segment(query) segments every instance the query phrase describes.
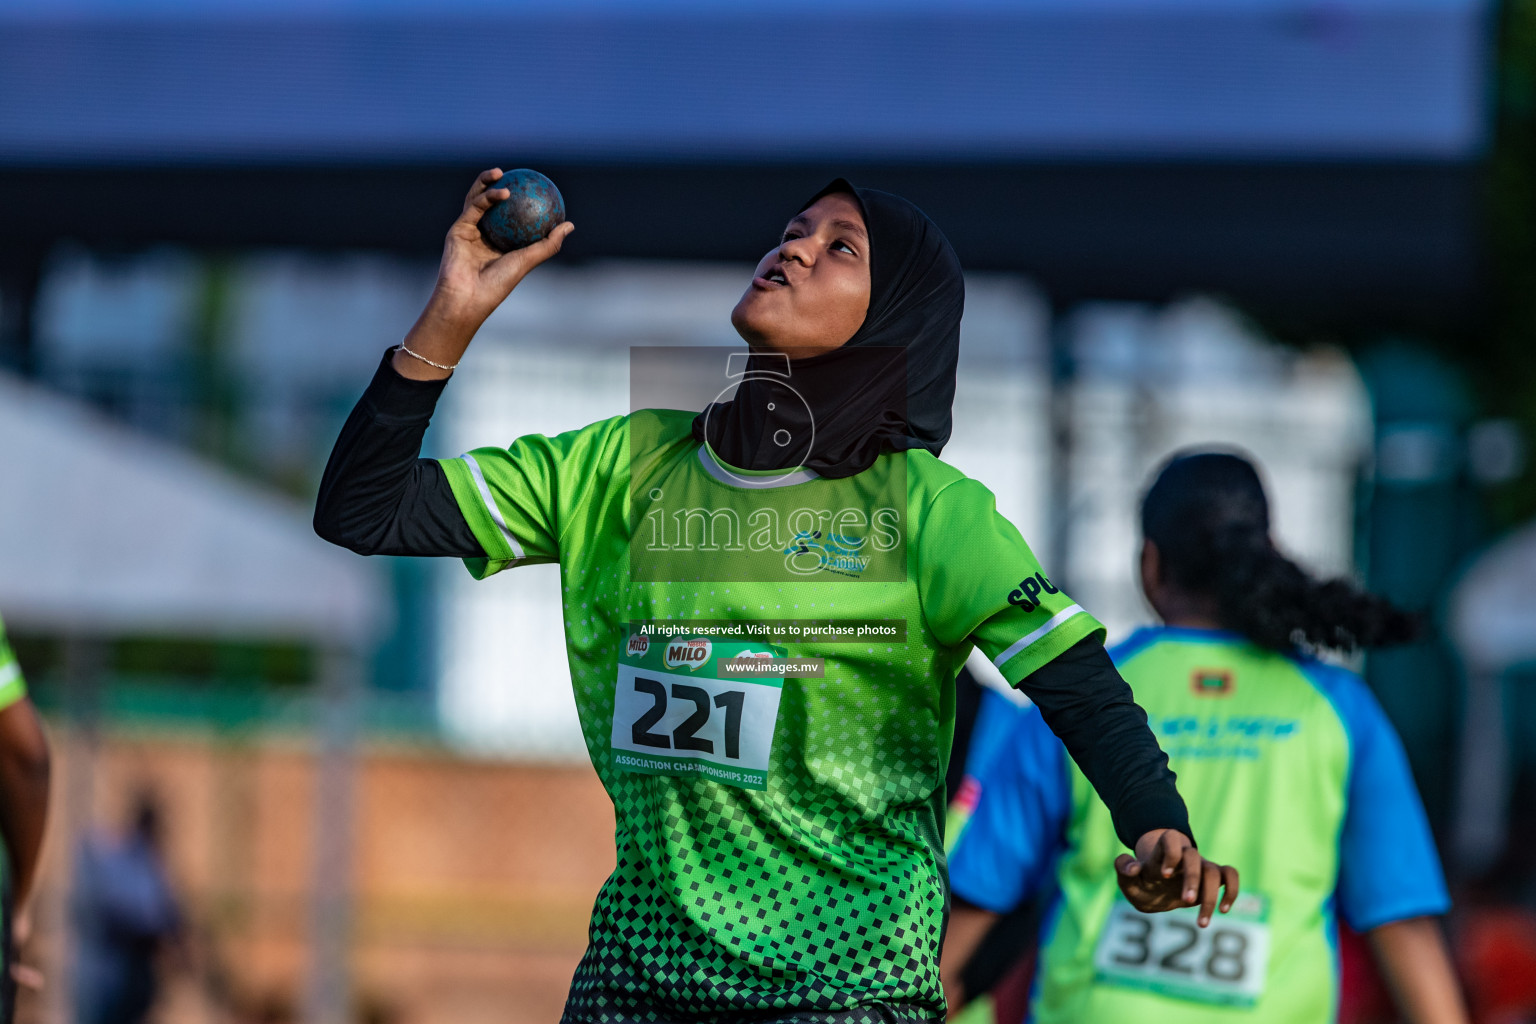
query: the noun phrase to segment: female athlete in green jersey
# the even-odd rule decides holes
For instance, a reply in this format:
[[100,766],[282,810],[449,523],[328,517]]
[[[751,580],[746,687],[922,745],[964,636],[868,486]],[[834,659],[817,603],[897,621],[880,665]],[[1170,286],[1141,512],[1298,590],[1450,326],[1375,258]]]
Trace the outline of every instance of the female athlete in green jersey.
[[949,862],[957,905],[944,955],[945,983],[955,995],[965,961],[994,917],[1055,883],[1042,937],[1030,1017],[1037,1022],[1231,1024],[1331,1021],[1339,992],[1335,915],[1367,934],[1408,1022],[1454,1024],[1466,1019],[1435,919],[1449,905],[1437,855],[1398,738],[1370,692],[1355,674],[1302,655],[1296,645],[1347,649],[1408,639],[1414,623],[1387,604],[1342,581],[1314,581],[1276,550],[1270,540],[1268,505],[1256,470],[1245,458],[1206,452],[1175,457],[1162,471],[1143,501],[1141,579],[1144,593],[1166,626],[1138,631],[1111,652],[1171,757],[1203,842],[1244,865],[1244,892],[1228,917],[1202,933],[1180,913],[1152,919],[1124,904],[1100,877],[1117,853],[1108,815],[1034,712],[997,701],[985,711],[986,748],[969,761],[963,824]]
[[477,578],[535,561],[560,564],[566,644],[581,725],[592,761],[615,806],[617,867],[600,892],[564,1014],[567,1021],[916,1022],[943,1017],[937,958],[947,899],[941,823],[957,669],[976,647],[1036,701],[1113,810],[1118,839],[1133,850],[1117,878],[1145,910],[1231,901],[1237,876],[1196,852],[1167,761],[1102,648],[1102,627],[1052,583],[984,487],[936,458],[949,435],[964,285],[958,262],[939,229],[910,202],[838,180],[803,206],[760,265],[730,319],[750,350],[733,397],[698,409],[643,408],[552,437],[532,435],[444,460],[418,459],[422,434],[446,379],[480,325],[528,271],[561,248],[569,223],[531,247],[501,256],[481,242],[476,223],[499,193],[495,169],[480,175],[448,237],[435,292],[401,348],[387,355],[338,440],[317,501],[316,531],[359,552],[460,556]]

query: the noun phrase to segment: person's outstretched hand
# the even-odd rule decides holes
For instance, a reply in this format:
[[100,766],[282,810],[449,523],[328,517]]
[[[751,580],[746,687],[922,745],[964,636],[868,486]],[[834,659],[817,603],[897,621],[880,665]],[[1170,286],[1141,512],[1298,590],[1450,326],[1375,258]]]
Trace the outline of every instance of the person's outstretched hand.
[[1145,913],[1160,912],[1198,904],[1201,908],[1198,920],[1199,927],[1207,927],[1217,906],[1224,913],[1229,911],[1239,892],[1239,876],[1235,868],[1205,859],[1187,836],[1173,829],[1157,829],[1146,833],[1136,842],[1135,855],[1121,854],[1115,863],[1117,881],[1123,894],[1136,909]]
[[447,366],[456,365],[478,328],[531,270],[557,253],[575,226],[568,221],[560,223],[543,240],[504,254],[490,247],[480,235],[479,222],[493,204],[510,196],[510,190],[490,188],[504,174],[499,167],[481,171],[466,195],[461,212],[447,233],[437,283],[425,309],[405,339],[407,347],[424,359],[412,359],[407,353],[396,351],[393,363],[398,372],[417,379],[440,379],[448,375]]
[[528,272],[557,253],[575,226],[568,221],[561,222],[543,240],[505,254],[491,248],[480,235],[479,222],[492,205],[511,196],[510,190],[490,188],[504,173],[499,167],[482,171],[467,194],[460,214],[448,230],[434,300],[441,299],[454,310],[482,321],[504,300]]

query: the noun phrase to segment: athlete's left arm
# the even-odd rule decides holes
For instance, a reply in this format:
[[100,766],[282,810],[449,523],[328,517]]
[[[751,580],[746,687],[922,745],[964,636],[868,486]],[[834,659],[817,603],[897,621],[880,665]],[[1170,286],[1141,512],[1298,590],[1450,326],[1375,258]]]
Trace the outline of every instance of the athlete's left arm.
[[977,481],[962,477],[939,489],[922,513],[915,562],[924,617],[939,642],[952,646],[971,644],[981,649],[1011,683],[1028,695],[1110,810],[1119,839],[1137,855],[1126,858],[1118,879],[1131,902],[1144,910],[1162,910],[1208,900],[1207,912],[1215,906],[1217,889],[1224,883],[1235,889],[1236,872],[1206,863],[1194,846],[1187,811],[1146,716],[1102,646],[1104,626],[1051,582],[1015,526],[997,512],[993,495]]
[[1029,696],[1111,811],[1119,838],[1129,848],[1152,829],[1171,828],[1191,836],[1187,810],[1174,784],[1174,777],[1143,713],[1103,647],[1104,626],[1050,580],[1016,527],[997,511],[992,493],[975,480],[963,477],[941,488],[923,511],[916,540],[918,588],[925,619],[938,641],[948,646],[977,646],[1009,682]]
[[946,1018],[952,1018],[962,1009],[968,1000],[963,981],[964,971],[972,956],[1000,917],[997,913],[956,897],[952,901],[940,962],[940,978],[946,1004]]
[[1192,837],[1187,808],[1175,785],[1176,777],[1148,724],[1147,717],[1097,637],[1089,635],[1015,684],[1030,698],[1110,811],[1119,837],[1126,846],[1134,848],[1141,837],[1157,829],[1171,829]]
[[1110,811],[1120,839],[1136,852],[1116,858],[1117,883],[1132,905],[1147,913],[1200,904],[1199,925],[1207,925],[1219,902],[1222,913],[1230,909],[1239,889],[1237,869],[1205,859],[1195,847],[1186,806],[1175,786],[1175,775],[1148,724],[1146,715],[1096,636],[1087,637],[1022,680],[1017,685],[1037,704],[1046,723],[1051,727]]
[[1374,954],[1399,1010],[1407,1024],[1466,1024],[1468,1015],[1437,918],[1417,917],[1381,925],[1368,933]]
[[33,887],[46,825],[50,784],[50,752],[46,737],[34,707],[27,697],[23,696],[0,710],[0,831],[14,866],[13,901],[18,911],[23,910]]
[[1338,668],[1312,664],[1308,673],[1331,700],[1347,731],[1350,747],[1345,816],[1341,831],[1337,903],[1347,922],[1369,937],[1375,956],[1405,1018],[1412,1024],[1466,1021],[1466,1013],[1437,919],[1451,906],[1434,840],[1401,741],[1378,701],[1358,676]]

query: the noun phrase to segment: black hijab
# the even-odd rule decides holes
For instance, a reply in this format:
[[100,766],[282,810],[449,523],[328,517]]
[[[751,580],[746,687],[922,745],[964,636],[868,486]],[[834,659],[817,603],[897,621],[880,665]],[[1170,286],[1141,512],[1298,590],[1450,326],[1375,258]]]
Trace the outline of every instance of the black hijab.
[[[777,391],[773,379],[751,374],[783,367],[783,362],[754,350],[747,360],[747,374],[730,402],[713,404],[693,420],[693,437],[707,442],[723,462],[747,470],[788,469],[800,464],[830,478],[850,477],[870,467],[883,450],[927,449],[937,455],[950,437],[964,287],[959,261],[939,228],[911,202],[887,192],[856,187],[839,177],[801,206],[802,211],[831,193],[851,194],[862,208],[870,242],[871,303],[861,327],[845,345],[827,353],[791,361],[787,383],[805,402],[770,401]],[[807,457],[801,445],[774,444],[774,436],[813,437]]]

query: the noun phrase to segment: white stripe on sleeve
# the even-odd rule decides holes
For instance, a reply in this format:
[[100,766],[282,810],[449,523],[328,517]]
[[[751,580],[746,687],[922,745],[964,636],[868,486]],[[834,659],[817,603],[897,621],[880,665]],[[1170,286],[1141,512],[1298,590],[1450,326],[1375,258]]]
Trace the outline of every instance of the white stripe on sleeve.
[[501,511],[495,501],[480,467],[472,455],[466,453],[458,457],[467,464],[476,484],[485,507],[509,544],[515,559],[521,559],[525,557],[521,547],[507,525]]
[[3,666],[0,666],[0,689],[19,679],[21,675],[19,663],[13,661]]
[[1041,626],[1009,646],[993,661],[1000,670],[1006,662],[1068,620],[1083,610],[1080,605],[1074,603],[1056,614]]

